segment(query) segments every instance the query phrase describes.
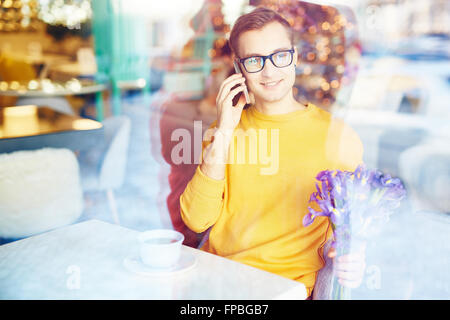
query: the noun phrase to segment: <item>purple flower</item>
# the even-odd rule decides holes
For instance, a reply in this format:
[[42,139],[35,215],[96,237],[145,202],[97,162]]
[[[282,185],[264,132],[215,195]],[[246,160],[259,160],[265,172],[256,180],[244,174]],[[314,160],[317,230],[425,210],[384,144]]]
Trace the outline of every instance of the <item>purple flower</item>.
[[372,233],[379,229],[379,225],[384,223],[388,220],[389,216],[399,205],[406,192],[400,179],[391,177],[389,174],[384,174],[380,171],[367,169],[364,165],[359,165],[354,172],[335,170],[336,171],[327,170],[321,171],[316,177],[316,191],[310,195],[309,203],[314,202],[319,206],[320,212],[310,208],[308,214],[304,217],[303,222],[305,226],[309,226],[317,216],[325,216],[329,218],[335,231],[336,228],[348,228],[351,223],[353,229],[361,235]]
[[327,170],[326,170],[319,172],[319,173],[316,177],[317,180],[321,181],[326,180],[326,181],[330,180],[330,176],[332,172]]
[[[303,225],[306,227],[312,224],[315,218],[319,216],[324,216],[330,219],[334,237],[332,245],[337,250],[339,255],[348,253],[351,247],[350,243],[352,238],[366,238],[376,234],[389,221],[389,217],[400,204],[401,200],[405,197],[406,191],[400,179],[392,177],[388,174],[384,174],[380,171],[367,169],[364,165],[360,165],[352,172],[337,170],[333,171],[327,170],[321,171],[316,177],[316,191],[310,195],[309,203],[315,202],[320,207],[320,212],[309,207],[308,212],[303,219]],[[343,296],[344,289],[335,281],[335,287],[333,297],[338,298]]]
[[303,225],[306,227],[313,223],[314,219],[318,216],[328,216],[328,213],[326,212],[317,211],[311,208],[308,208],[309,212],[304,216],[303,221]]

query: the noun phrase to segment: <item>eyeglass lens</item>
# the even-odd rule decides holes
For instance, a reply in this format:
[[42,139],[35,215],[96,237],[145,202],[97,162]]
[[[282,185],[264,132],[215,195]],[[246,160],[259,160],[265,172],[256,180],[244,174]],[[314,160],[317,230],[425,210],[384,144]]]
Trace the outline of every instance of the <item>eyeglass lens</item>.
[[[289,65],[292,61],[292,53],[289,51],[279,51],[281,52],[274,53],[271,57],[271,59],[273,63],[276,67],[285,67]],[[251,58],[247,58],[244,62],[244,65],[247,71],[250,72],[256,72],[262,70],[264,66],[264,57],[249,57]]]

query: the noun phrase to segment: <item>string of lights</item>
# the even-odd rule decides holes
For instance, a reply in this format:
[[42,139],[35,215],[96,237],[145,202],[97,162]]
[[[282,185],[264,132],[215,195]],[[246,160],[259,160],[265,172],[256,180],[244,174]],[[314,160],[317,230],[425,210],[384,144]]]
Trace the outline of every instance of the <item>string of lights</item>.
[[39,23],[38,18],[38,0],[0,0],[0,32],[32,31],[36,31]]
[[46,23],[52,25],[61,25],[71,29],[75,28],[79,29],[81,24],[92,18],[92,12],[91,5],[89,0],[40,0],[39,18]]

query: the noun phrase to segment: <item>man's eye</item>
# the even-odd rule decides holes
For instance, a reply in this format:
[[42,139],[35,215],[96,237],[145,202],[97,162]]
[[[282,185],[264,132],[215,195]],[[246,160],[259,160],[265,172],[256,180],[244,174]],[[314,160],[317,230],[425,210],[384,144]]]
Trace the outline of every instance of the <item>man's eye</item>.
[[247,61],[247,63],[251,65],[256,64],[258,64],[258,58],[252,57],[254,58],[249,58]]

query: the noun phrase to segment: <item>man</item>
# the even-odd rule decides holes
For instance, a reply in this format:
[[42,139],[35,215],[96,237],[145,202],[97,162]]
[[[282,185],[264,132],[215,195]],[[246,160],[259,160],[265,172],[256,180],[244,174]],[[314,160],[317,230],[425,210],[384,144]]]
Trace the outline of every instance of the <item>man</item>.
[[[318,271],[324,266],[323,249],[332,234],[328,219],[321,217],[317,218],[311,226],[303,227],[302,220],[307,211],[309,197],[315,190],[315,177],[318,172],[327,169],[354,170],[362,161],[363,147],[356,133],[342,122],[332,118],[329,113],[311,104],[304,105],[294,100],[293,89],[297,59],[297,49],[293,47],[293,38],[289,23],[275,12],[264,8],[258,8],[237,20],[230,34],[230,45],[243,73],[229,76],[223,83],[217,97],[217,121],[213,124],[214,138],[205,137],[204,148],[203,160],[180,198],[181,214],[186,225],[195,232],[202,232],[210,228],[209,238],[201,249],[301,282],[306,286],[308,295],[312,294]],[[340,283],[355,288],[361,283],[364,267],[364,256],[360,254],[339,257],[335,264]],[[245,98],[242,94],[234,107],[231,100],[248,88],[253,104],[245,110]],[[247,144],[234,142],[241,137]],[[328,255],[333,258],[336,253],[332,252]]]

